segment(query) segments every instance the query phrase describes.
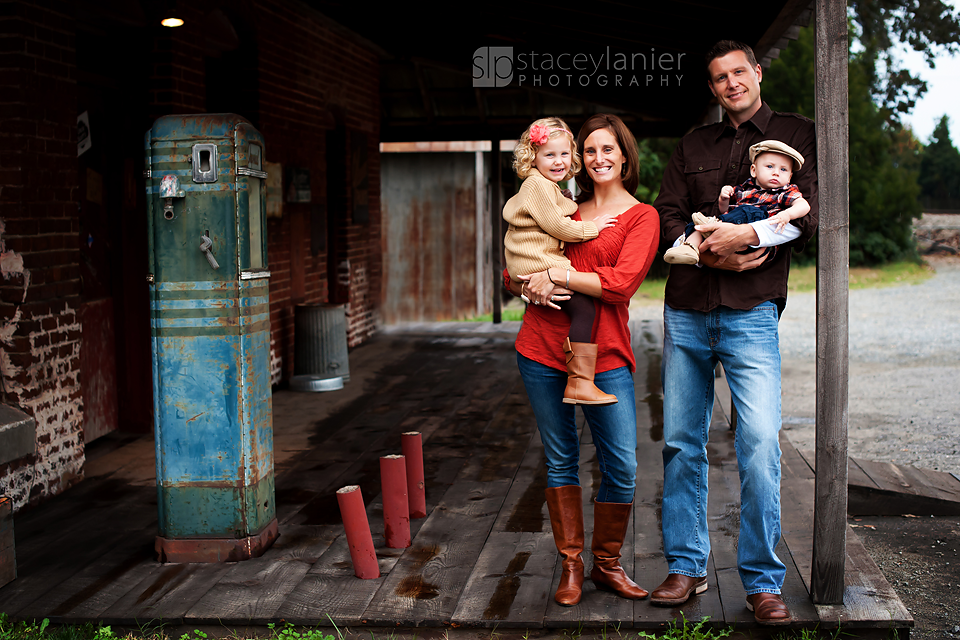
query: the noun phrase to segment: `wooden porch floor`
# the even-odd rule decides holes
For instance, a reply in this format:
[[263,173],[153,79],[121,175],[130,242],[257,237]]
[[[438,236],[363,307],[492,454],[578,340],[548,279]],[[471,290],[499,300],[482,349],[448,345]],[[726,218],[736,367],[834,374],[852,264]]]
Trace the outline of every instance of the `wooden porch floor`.
[[[49,618],[53,622],[103,621],[108,624],[262,625],[282,620],[298,624],[346,627],[434,627],[544,629],[608,628],[657,630],[682,614],[690,621],[709,617],[711,625],[731,624],[758,637],[736,569],[739,483],[731,433],[722,410],[715,411],[710,448],[710,524],[712,544],[708,591],[678,608],[662,608],[596,591],[588,580],[581,605],[564,609],[551,600],[560,569],[544,501],[544,454],[517,370],[512,344],[516,322],[499,327],[466,324],[418,327],[384,334],[350,353],[351,380],[344,391],[322,394],[276,393],[274,399],[277,505],[281,537],[262,557],[237,564],[157,564],[153,551],[157,523],[152,439],[113,437],[91,447],[85,480],[61,496],[15,516],[18,579],[0,589],[0,610],[15,619]],[[783,591],[798,627],[843,628],[863,636],[907,637],[913,620],[850,528],[847,532],[846,594],[844,606],[813,606],[808,594],[812,554],[813,473],[790,443],[783,438],[783,540],[777,551],[789,569]],[[651,590],[666,576],[659,519],[662,484],[659,326],[646,322],[633,327],[638,364],[636,380],[639,472],[634,514],[623,551],[622,564],[640,585]],[[414,430],[423,433],[428,517],[412,521],[413,546],[400,551],[383,547],[378,457],[399,452],[401,432]],[[367,505],[382,576],[374,581],[354,578],[334,491],[348,484],[360,484]],[[589,430],[583,428],[581,470],[588,533],[599,474]],[[717,406],[730,406],[721,393]]]

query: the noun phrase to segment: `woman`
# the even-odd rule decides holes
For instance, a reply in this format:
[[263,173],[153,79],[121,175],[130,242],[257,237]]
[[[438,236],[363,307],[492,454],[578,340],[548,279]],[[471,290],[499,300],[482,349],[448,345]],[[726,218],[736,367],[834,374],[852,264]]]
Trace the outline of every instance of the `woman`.
[[[577,139],[584,170],[576,179],[582,193],[574,220],[589,221],[610,213],[617,215],[617,223],[589,242],[567,245],[564,250],[576,271],[554,268],[521,278],[526,282],[511,284],[505,274],[505,285],[516,295],[524,294],[530,301],[516,344],[519,369],[536,417],[547,458],[547,500],[555,541],[562,558],[563,570],[555,600],[568,607],[580,602],[584,572],[582,558],[584,531],[581,489],[578,476],[579,450],[574,405],[563,402],[569,369],[589,379],[605,393],[616,395],[620,402],[604,406],[582,405],[596,448],[602,479],[594,506],[593,565],[591,577],[598,589],[610,590],[625,598],[642,599],[648,594],[627,577],[619,563],[620,551],[631,513],[636,480],[636,412],[632,374],[636,366],[630,343],[628,305],[653,261],[659,237],[659,217],[653,207],[641,203],[632,195],[639,182],[636,140],[618,116],[597,113],[583,125]],[[564,342],[570,319],[555,305],[573,291],[591,296],[598,301],[593,331],[596,348],[591,351],[573,350]]]

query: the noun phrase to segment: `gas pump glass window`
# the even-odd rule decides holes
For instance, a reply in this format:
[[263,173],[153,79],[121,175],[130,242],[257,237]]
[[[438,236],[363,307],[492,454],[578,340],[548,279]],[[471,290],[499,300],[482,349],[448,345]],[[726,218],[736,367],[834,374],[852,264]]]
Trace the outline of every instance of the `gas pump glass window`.
[[262,243],[263,237],[261,219],[262,221],[261,202],[261,179],[250,176],[247,178],[249,201],[249,268],[254,269],[263,268]]

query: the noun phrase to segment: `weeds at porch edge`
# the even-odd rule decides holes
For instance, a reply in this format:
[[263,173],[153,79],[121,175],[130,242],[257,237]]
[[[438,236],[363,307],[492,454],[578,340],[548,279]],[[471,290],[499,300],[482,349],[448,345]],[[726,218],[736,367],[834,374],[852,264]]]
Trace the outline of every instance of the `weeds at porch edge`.
[[[139,634],[128,632],[121,635],[114,632],[110,626],[98,625],[91,623],[79,625],[51,625],[46,618],[39,622],[11,622],[6,614],[0,612],[0,640],[175,640],[160,630],[144,630]],[[270,640],[343,640],[343,635],[335,624],[336,637],[316,628],[298,628],[290,622],[281,625],[269,624]],[[179,640],[208,640],[208,634],[198,629],[180,636]],[[227,638],[231,640],[244,640],[235,632]]]
[[638,632],[638,638],[654,640],[660,639],[665,640],[718,640],[733,634],[733,628],[729,627],[724,629],[704,628],[710,617],[704,618],[695,624],[686,620],[685,616],[681,612],[681,617],[668,624],[666,631],[659,635],[651,634],[644,632]]

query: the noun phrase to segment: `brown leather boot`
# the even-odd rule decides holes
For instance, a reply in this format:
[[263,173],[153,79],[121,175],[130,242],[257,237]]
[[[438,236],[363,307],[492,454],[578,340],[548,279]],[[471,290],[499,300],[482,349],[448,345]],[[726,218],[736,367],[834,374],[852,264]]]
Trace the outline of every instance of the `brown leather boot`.
[[566,357],[568,379],[564,394],[563,402],[568,404],[605,405],[617,403],[617,396],[605,393],[595,386],[594,381],[598,345],[594,343],[572,343],[568,337],[565,341],[563,347]]
[[584,575],[584,566],[581,555],[584,545],[584,528],[581,486],[569,485],[560,487],[546,489],[546,496],[553,534],[558,551],[562,557],[562,572],[555,598],[558,603],[565,606],[572,606],[578,604],[581,598]]
[[628,525],[632,509],[632,503],[607,503],[594,501],[594,530],[592,544],[594,564],[591,574],[591,578],[598,589],[612,591],[622,597],[629,599],[644,599],[649,593],[640,587],[627,576],[619,562],[620,552]]

